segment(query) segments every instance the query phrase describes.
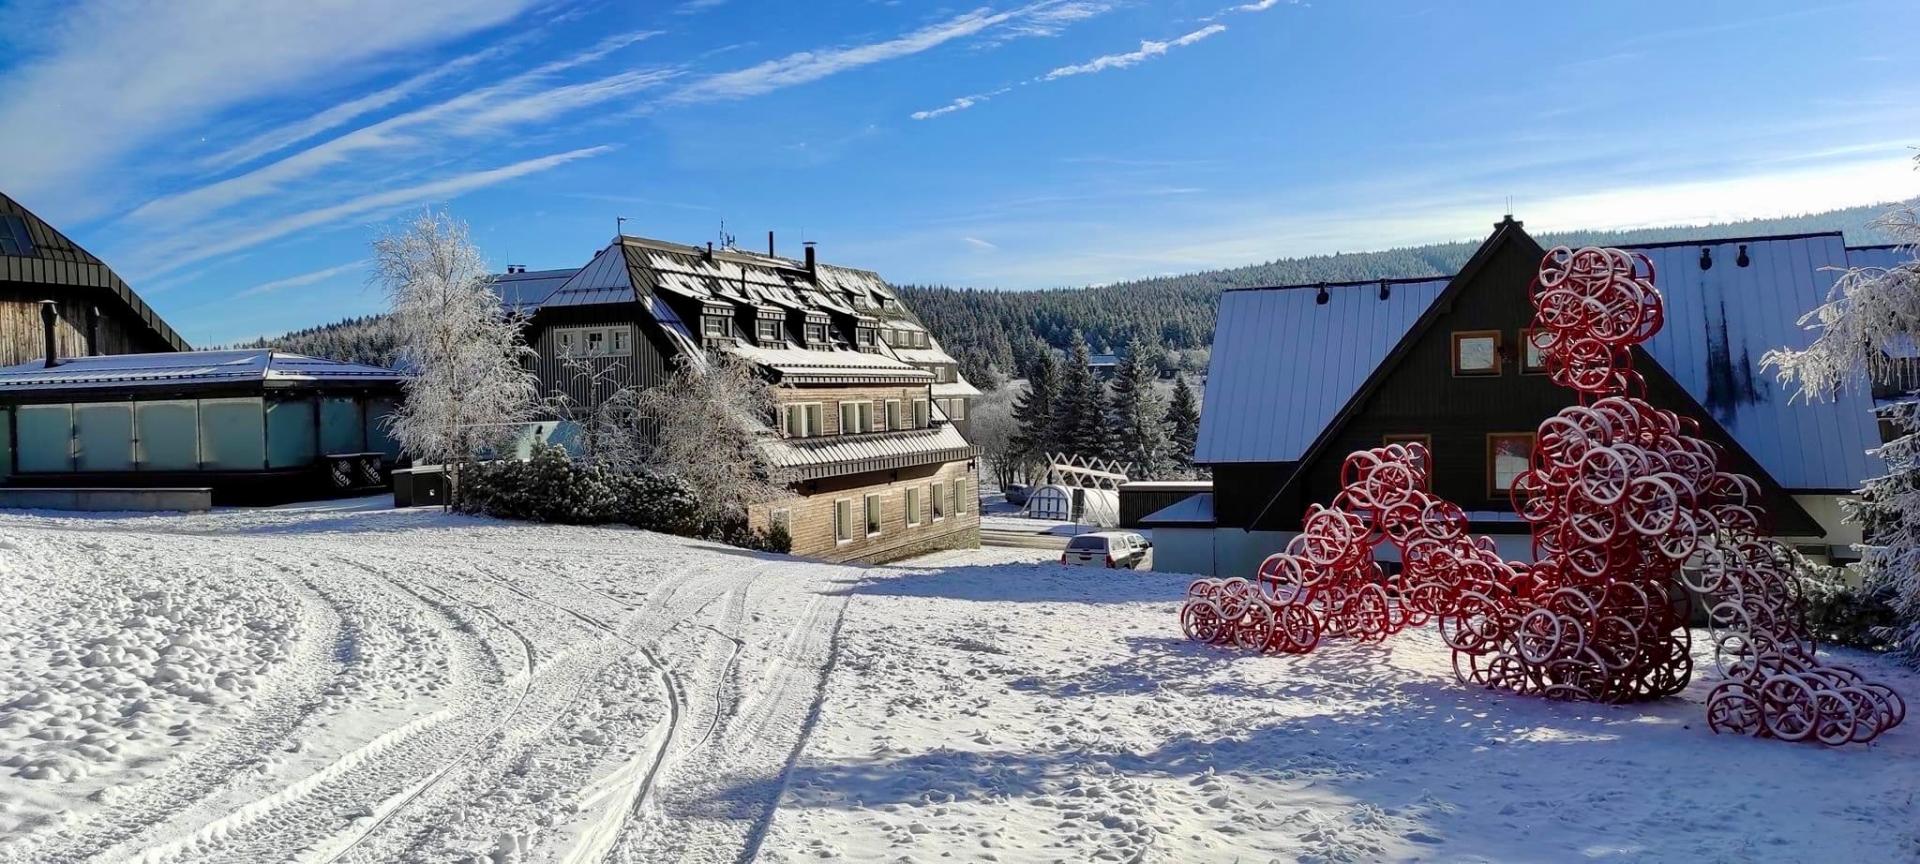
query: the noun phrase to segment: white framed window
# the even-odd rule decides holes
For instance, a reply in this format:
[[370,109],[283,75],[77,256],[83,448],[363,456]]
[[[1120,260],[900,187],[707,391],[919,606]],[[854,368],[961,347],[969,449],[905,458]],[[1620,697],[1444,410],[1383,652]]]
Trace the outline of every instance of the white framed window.
[[877,494],[869,494],[864,497],[864,504],[866,527],[866,536],[871,537],[878,536],[882,533],[881,496]]
[[951,512],[956,515],[960,515],[966,512],[964,493],[965,487],[965,481],[956,479],[952,485],[952,503]]
[[957,397],[950,400],[946,412],[950,420],[962,420],[966,419],[967,409],[967,399]]
[[780,326],[778,321],[767,319],[756,319],[756,340],[764,344],[772,343],[779,340]]
[[835,499],[834,506],[834,521],[835,539],[837,544],[850,542],[854,539],[851,506],[851,499]]
[[805,406],[805,413],[808,432],[808,437],[824,435],[824,403],[812,403]]
[[856,403],[850,402],[840,402],[839,406],[840,426],[839,430],[840,434],[854,434],[858,432],[858,416]]
[[890,399],[885,401],[885,421],[887,430],[897,430],[905,428],[902,413],[902,401],[897,399]]
[[783,406],[783,432],[789,437],[801,438],[818,436],[823,433],[821,426],[822,405],[818,403],[794,403]]
[[723,337],[729,334],[725,317],[714,315],[703,315],[703,334],[711,337]]
[[632,355],[632,329],[630,325],[611,325],[598,327],[579,327],[559,328],[554,331],[554,345],[559,357],[622,357]]
[[806,340],[810,346],[816,346],[825,345],[828,341],[826,324],[810,322],[805,325]]
[[922,514],[920,508],[920,489],[916,487],[910,487],[904,490],[905,509],[905,521],[908,526],[920,525],[922,519]]
[[945,491],[945,483],[935,482],[930,485],[930,492],[929,497],[931,509],[931,521],[938,522],[944,519],[946,511],[943,495]]
[[872,348],[875,344],[875,337],[876,333],[875,329],[867,327],[857,327],[856,334],[860,347],[865,348]]
[[912,404],[914,423],[914,428],[927,428],[930,424],[929,403],[927,399],[913,399]]

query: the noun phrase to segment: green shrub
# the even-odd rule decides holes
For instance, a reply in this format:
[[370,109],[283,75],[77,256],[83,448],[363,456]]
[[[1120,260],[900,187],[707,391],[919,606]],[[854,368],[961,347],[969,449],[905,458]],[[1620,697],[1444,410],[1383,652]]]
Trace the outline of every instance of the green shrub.
[[1889,592],[1867,585],[1850,584],[1845,569],[1815,565],[1803,561],[1799,568],[1804,594],[1807,629],[1814,638],[1826,643],[1873,650],[1885,650],[1893,646],[1892,630],[1897,623]]
[[701,535],[696,491],[677,478],[641,473],[616,472],[576,462],[559,446],[538,446],[526,461],[503,460],[462,466],[453,507],[462,512],[499,518],[576,525],[623,524],[644,529],[684,535]]

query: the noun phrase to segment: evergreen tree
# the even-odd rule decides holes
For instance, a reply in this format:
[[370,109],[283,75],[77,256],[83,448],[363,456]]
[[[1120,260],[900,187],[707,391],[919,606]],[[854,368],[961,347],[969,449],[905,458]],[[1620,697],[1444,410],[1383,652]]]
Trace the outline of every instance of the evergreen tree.
[[1014,416],[1018,424],[1018,430],[1013,439],[1013,452],[1015,457],[1023,461],[1042,459],[1051,451],[1057,448],[1054,417],[1060,371],[1057,360],[1051,351],[1042,349],[1031,355],[1033,359],[1026,371],[1027,389],[1014,404]]
[[1093,376],[1090,366],[1090,349],[1082,334],[1077,330],[1072,333],[1070,354],[1063,372],[1054,412],[1057,445],[1063,453],[1091,458],[1110,458],[1117,447],[1106,414],[1106,402],[1103,384]]
[[1192,477],[1195,472],[1194,457],[1198,431],[1199,415],[1192,390],[1188,385],[1184,375],[1178,375],[1169,407],[1166,413],[1166,420],[1169,443],[1169,462],[1174,473],[1183,477]]
[[1853,268],[1838,278],[1827,303],[1801,319],[1820,334],[1805,350],[1781,349],[1767,353],[1762,365],[1777,369],[1782,380],[1799,386],[1802,396],[1820,398],[1848,387],[1898,388],[1909,395],[1880,409],[1880,419],[1892,428],[1893,438],[1877,450],[1889,473],[1866,481],[1855,500],[1843,500],[1842,506],[1850,520],[1863,526],[1865,543],[1858,546],[1867,589],[1887,595],[1900,622],[1893,629],[1898,649],[1912,662],[1920,666],[1920,388],[1920,367],[1903,358],[1920,337],[1920,208],[1909,206],[1890,211],[1875,226],[1896,238],[1912,257],[1890,268]]
[[1154,479],[1163,475],[1168,466],[1168,443],[1165,426],[1166,405],[1155,388],[1158,364],[1157,353],[1136,337],[1128,342],[1118,364],[1111,386],[1111,427],[1114,431],[1117,458],[1134,463],[1130,476],[1134,479]]

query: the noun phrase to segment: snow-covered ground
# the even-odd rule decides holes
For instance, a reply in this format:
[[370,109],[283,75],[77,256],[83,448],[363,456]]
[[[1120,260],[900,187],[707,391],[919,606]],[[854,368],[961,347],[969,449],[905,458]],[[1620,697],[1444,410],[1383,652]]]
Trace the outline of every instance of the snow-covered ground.
[[[1869,747],[1836,750],[1710,735],[1699,720],[1705,675],[1679,700],[1620,708],[1544,702],[1457,687],[1436,638],[1416,631],[1377,646],[1328,644],[1307,658],[1252,657],[1184,643],[1173,620],[1184,577],[1057,567],[1043,550],[950,551],[885,569],[816,564],[635,531],[510,524],[352,503],[188,516],[0,516],[0,861],[1067,861],[1467,860],[1888,861],[1920,858],[1920,731],[1902,726]],[[1920,681],[1872,657],[1851,657],[1916,695]]]

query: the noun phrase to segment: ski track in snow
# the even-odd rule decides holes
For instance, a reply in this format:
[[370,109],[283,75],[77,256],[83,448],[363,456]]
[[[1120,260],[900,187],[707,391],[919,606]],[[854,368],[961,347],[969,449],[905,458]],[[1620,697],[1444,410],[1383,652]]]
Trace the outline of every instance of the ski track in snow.
[[[1057,567],[1039,550],[948,551],[890,567],[831,566],[636,531],[516,524],[378,507],[362,501],[184,516],[0,515],[0,839],[0,862],[709,862],[1795,861],[1920,861],[1920,723],[1900,727],[1869,747],[1832,749],[1708,735],[1699,706],[1715,679],[1708,663],[1682,698],[1622,707],[1553,703],[1458,687],[1442,644],[1431,632],[1406,632],[1382,645],[1327,644],[1308,657],[1254,657],[1182,641],[1173,618],[1185,577]],[[1853,654],[1844,659],[1920,698],[1920,676]]]
[[[753,819],[715,818],[690,831],[664,802],[690,800],[678,786],[688,775],[710,785],[767,741],[742,742],[729,729],[730,712],[763,685],[779,690],[763,721],[739,732],[798,747],[800,722],[819,694],[824,655],[793,652],[801,628],[831,623],[793,613],[855,571],[634,531],[520,525],[419,512],[385,511],[349,505],[174,516],[0,516],[0,577],[23,588],[24,598],[0,606],[0,645],[26,674],[0,695],[0,743],[46,741],[0,772],[0,861],[496,861],[734,861]],[[192,602],[194,610],[248,592],[280,611],[277,619],[218,621],[220,631],[201,635],[193,619],[166,620],[149,636],[165,661],[168,644],[239,638],[263,659],[238,673],[209,660],[192,672],[236,691],[206,695],[197,676],[176,687],[152,724],[108,751],[99,748],[117,706],[64,703],[62,671],[118,661],[147,690],[177,683],[173,666],[146,667],[155,651],[136,644],[132,660],[57,648],[107,639],[121,622],[85,598],[101,594],[166,611]],[[748,676],[777,653],[782,675]],[[775,789],[767,789],[753,817],[773,811]],[[778,589],[755,587],[768,572],[778,572]]]

